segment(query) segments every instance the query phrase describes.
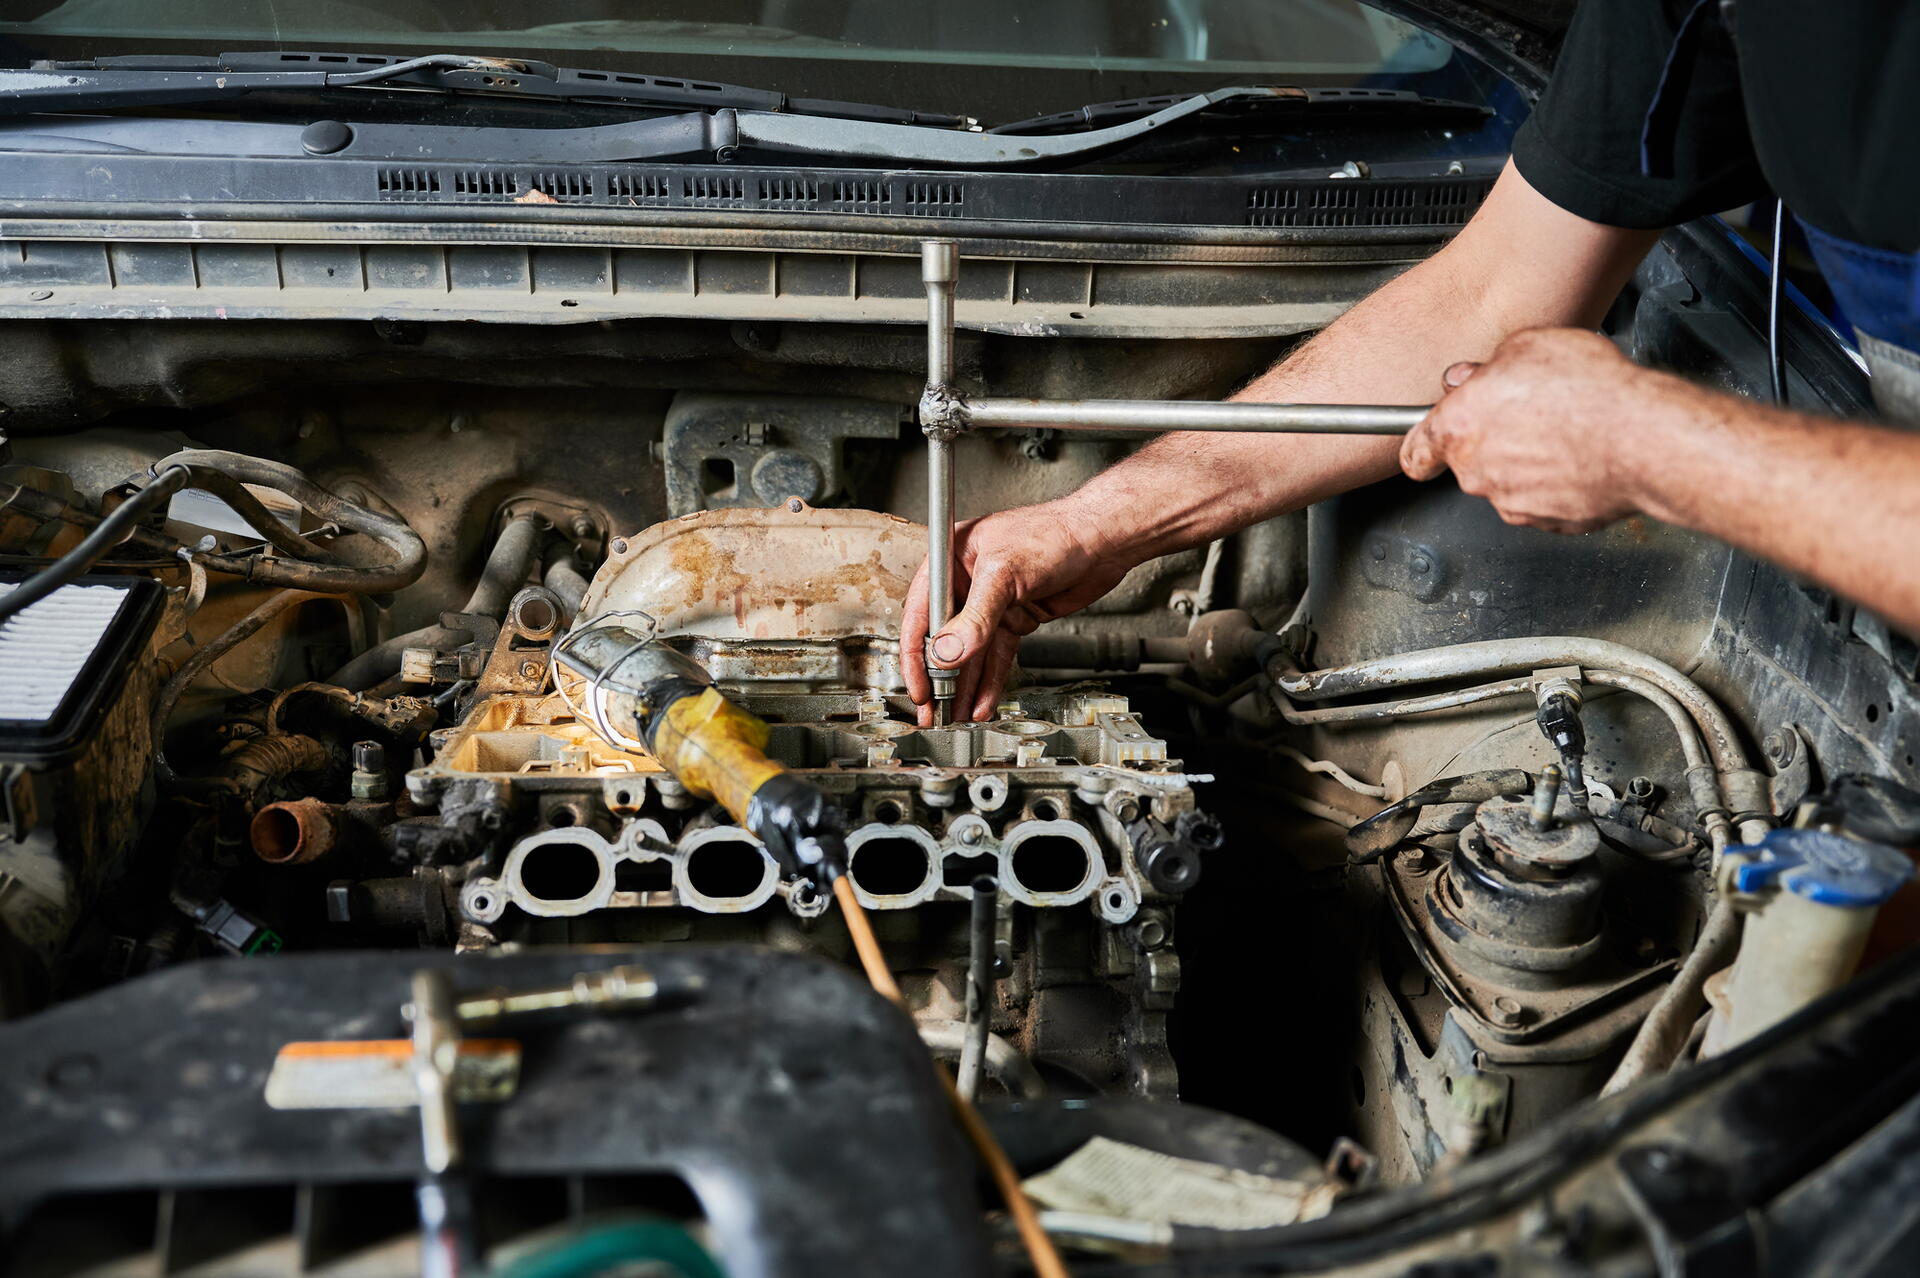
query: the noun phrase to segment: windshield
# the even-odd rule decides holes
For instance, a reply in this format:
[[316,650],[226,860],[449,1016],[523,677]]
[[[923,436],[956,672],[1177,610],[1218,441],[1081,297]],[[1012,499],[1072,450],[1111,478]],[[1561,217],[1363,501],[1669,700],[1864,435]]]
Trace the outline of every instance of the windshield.
[[985,63],[1003,67],[1340,77],[1427,73],[1445,66],[1454,52],[1442,40],[1353,0],[972,0],[957,4],[912,0],[348,0],[0,0],[0,34],[27,48],[35,37],[106,38],[157,47],[184,40],[213,41],[223,49],[259,44],[290,50],[368,45],[526,55],[529,50],[861,60],[922,64]]

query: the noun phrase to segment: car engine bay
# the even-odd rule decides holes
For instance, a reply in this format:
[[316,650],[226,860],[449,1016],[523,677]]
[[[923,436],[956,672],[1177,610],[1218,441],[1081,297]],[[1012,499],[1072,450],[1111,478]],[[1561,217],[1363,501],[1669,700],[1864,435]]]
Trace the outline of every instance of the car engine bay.
[[[542,1021],[515,1053],[519,1095],[448,1068],[461,1099],[504,1107],[474,1157],[501,1173],[475,1209],[491,1247],[585,1210],[640,1207],[703,1227],[731,1272],[974,1272],[1011,1237],[979,1229],[971,1169],[914,1051],[955,1065],[1024,1175],[1103,1138],[1298,1188],[1286,1214],[1213,1220],[1208,1229],[1277,1228],[1456,1175],[1686,1061],[1716,1059],[1898,946],[1905,906],[1779,917],[1777,878],[1849,844],[1859,891],[1893,898],[1914,834],[1915,651],[1871,618],[1705,538],[1638,520],[1580,539],[1513,529],[1454,488],[1388,482],[1137,569],[1103,601],[1026,639],[1016,681],[989,720],[923,727],[905,693],[900,617],[929,536],[921,332],[909,324],[738,318],[460,324],[408,319],[10,319],[0,551],[18,581],[132,507],[100,562],[1,629],[0,1035],[32,1061],[7,1092],[45,1177],[9,1200],[16,1272],[118,1273],[162,1237],[166,1273],[398,1273],[418,1268],[409,1179],[418,1121],[310,1094],[372,1085],[289,1063],[288,1044],[403,1037],[431,1001],[409,974],[587,1010],[632,998],[638,962],[662,1014]],[[770,760],[822,791],[845,818],[847,875],[899,986],[914,1034],[859,986],[846,910],[608,716],[603,683],[568,658],[611,634],[701,670]],[[1219,399],[1326,320],[1253,335],[1107,335],[966,321],[952,351],[957,384],[1044,399]],[[1676,232],[1617,306],[1611,334],[1640,355],[1737,389],[1755,366],[1698,290],[1711,257]],[[953,443],[960,518],[1059,496],[1135,447],[1134,435],[984,428]],[[1062,1233],[1104,1251],[1166,1240],[1080,1220],[1030,1181]],[[804,1219],[816,1195],[873,1204],[873,1222],[825,1241]],[[1380,273],[1335,263],[1318,283],[1328,312],[1354,301]],[[53,1265],[93,1234],[100,1267]],[[1837,410],[1861,392],[1840,378],[1817,385]]]

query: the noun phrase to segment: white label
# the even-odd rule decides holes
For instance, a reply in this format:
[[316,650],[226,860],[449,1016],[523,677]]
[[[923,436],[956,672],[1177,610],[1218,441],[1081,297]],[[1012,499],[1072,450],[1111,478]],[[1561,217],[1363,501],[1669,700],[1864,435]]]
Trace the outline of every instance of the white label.
[[[266,1085],[266,1101],[275,1109],[398,1108],[418,1106],[418,1092],[413,1073],[413,1049],[409,1040],[382,1040],[299,1042],[285,1044],[278,1054]],[[457,1101],[504,1101],[517,1087],[520,1058],[520,1043],[510,1040],[477,1039],[460,1042],[452,1086]]]

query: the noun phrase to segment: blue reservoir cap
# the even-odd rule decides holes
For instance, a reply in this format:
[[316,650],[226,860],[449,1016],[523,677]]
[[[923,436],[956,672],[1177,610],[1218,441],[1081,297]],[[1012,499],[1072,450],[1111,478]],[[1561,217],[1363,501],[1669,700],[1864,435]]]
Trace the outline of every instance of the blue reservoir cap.
[[1775,829],[1758,844],[1729,850],[1753,855],[1755,859],[1736,868],[1735,887],[1742,892],[1756,892],[1774,885],[1819,904],[1847,907],[1879,906],[1915,875],[1914,866],[1904,854],[1894,848],[1823,831],[1806,829]]

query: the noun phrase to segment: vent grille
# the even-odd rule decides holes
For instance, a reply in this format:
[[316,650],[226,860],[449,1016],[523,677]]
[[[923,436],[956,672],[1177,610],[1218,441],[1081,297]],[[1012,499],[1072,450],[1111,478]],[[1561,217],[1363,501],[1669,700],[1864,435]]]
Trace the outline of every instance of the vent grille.
[[673,193],[672,178],[663,175],[647,174],[612,173],[607,176],[606,189],[610,199],[640,204],[663,203],[671,200]]
[[761,181],[760,203],[787,207],[817,204],[820,197],[820,183],[812,180],[780,178]]
[[1284,187],[1254,187],[1247,196],[1247,224],[1260,227],[1451,226],[1465,224],[1491,188],[1491,178],[1441,182],[1344,179],[1317,185],[1307,184]]
[[498,170],[483,169],[457,171],[453,178],[453,192],[456,198],[483,199],[509,199],[518,193],[518,182],[512,174]]
[[528,187],[539,190],[557,201],[575,201],[592,199],[594,192],[592,174],[575,171],[534,172],[528,176]]
[[877,212],[890,211],[894,197],[894,189],[892,183],[879,181],[841,181],[834,184],[833,204],[839,209],[857,212]]
[[747,181],[739,177],[698,175],[686,179],[684,197],[689,203],[742,203],[747,197]]
[[380,169],[377,180],[378,191],[384,199],[426,198],[437,195],[443,190],[440,174],[435,170],[423,168]]
[[908,183],[907,188],[907,201],[909,208],[916,211],[955,209],[964,203],[964,187],[957,183]]

